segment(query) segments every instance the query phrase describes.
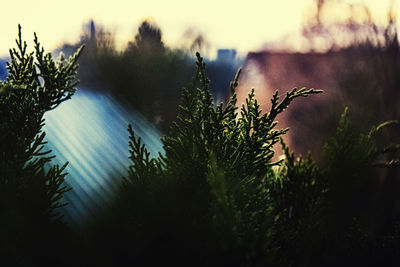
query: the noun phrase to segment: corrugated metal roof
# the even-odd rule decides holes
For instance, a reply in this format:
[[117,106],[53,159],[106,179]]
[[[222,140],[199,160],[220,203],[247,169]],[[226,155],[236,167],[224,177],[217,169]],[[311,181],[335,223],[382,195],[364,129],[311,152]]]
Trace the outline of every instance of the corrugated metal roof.
[[136,134],[141,137],[151,154],[155,156],[162,151],[161,133],[140,114],[133,110],[127,110],[117,103],[112,97],[79,89],[72,98],[53,110],[45,113],[45,125],[42,129],[46,132],[47,148],[52,150],[52,154],[57,156],[51,163],[63,165],[68,160],[66,184],[73,189],[64,195],[64,201],[69,204],[61,209],[65,219],[72,227],[81,227],[106,201],[118,188],[122,177],[126,175],[130,164],[129,159],[129,149],[128,145],[129,137],[127,129],[129,123],[131,123]]

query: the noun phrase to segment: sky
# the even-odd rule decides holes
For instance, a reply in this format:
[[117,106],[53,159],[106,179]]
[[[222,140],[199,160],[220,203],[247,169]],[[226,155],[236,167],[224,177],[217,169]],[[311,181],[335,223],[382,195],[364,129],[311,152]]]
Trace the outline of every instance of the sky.
[[[64,43],[73,43],[79,40],[83,24],[93,19],[115,33],[118,46],[122,47],[127,41],[132,40],[141,21],[149,18],[158,24],[163,33],[163,39],[166,44],[172,46],[178,45],[185,31],[190,28],[203,35],[210,44],[213,50],[220,48],[233,48],[242,53],[259,49],[266,43],[277,41],[289,35],[298,33],[307,17],[313,12],[314,0],[218,0],[203,0],[199,1],[183,0],[148,0],[140,1],[114,0],[110,1],[74,0],[65,1],[53,0],[0,0],[1,13],[0,18],[0,57],[7,56],[9,47],[15,47],[15,39],[17,35],[18,24],[22,25],[23,37],[28,43],[32,44],[33,32],[37,33],[41,44],[48,50],[52,50]],[[378,21],[383,21],[392,2],[397,0],[347,0],[354,3],[361,2],[367,4]],[[395,2],[395,9],[398,14],[398,7]]]

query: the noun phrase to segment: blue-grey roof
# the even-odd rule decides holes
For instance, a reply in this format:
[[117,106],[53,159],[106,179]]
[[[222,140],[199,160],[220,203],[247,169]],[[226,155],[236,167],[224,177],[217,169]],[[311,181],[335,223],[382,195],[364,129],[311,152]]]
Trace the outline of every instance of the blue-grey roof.
[[122,177],[126,175],[130,164],[129,159],[129,149],[128,145],[129,137],[127,129],[129,123],[131,123],[135,132],[143,141],[153,156],[157,156],[158,152],[162,152],[161,133],[154,127],[140,114],[132,109],[128,111],[116,102],[112,97],[83,90],[78,90],[72,98],[53,110],[45,113],[45,125],[43,129],[46,133],[47,148],[52,150],[52,154],[57,156],[51,163],[57,163],[61,165],[68,161],[66,184],[74,189],[65,194],[64,201],[69,204],[61,209],[67,223],[74,227],[81,227],[89,217],[94,214],[118,188]]

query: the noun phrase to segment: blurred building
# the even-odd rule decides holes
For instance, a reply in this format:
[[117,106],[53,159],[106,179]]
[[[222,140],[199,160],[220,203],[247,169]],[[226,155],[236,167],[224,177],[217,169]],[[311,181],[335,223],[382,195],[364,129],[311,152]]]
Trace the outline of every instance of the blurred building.
[[217,54],[217,60],[216,58],[217,63],[230,64],[231,64],[236,61],[236,56],[237,52],[236,49],[218,49]]
[[[397,49],[385,49],[363,46],[322,53],[311,52],[303,53],[264,51],[249,53],[243,62],[243,74],[240,80],[238,91],[238,104],[241,105],[251,88],[255,87],[255,93],[262,110],[268,111],[270,107],[270,99],[276,90],[279,90],[279,95],[283,98],[285,93],[295,87],[299,88],[303,87],[321,89],[325,92],[317,96],[312,96],[307,99],[296,99],[285,112],[278,117],[280,129],[290,127],[290,131],[285,137],[285,141],[298,153],[306,154],[310,149],[315,157],[319,157],[321,147],[335,131],[340,115],[346,106],[350,107],[352,113],[369,126],[374,125],[387,120],[398,119],[399,113],[398,102],[400,98],[399,81],[400,54]],[[227,58],[227,52],[222,52],[221,58]]]
[[4,59],[0,59],[0,80],[5,80],[8,74],[8,72],[6,68],[6,64],[7,60]]
[[230,83],[234,78],[238,68],[241,67],[242,61],[241,59],[237,57],[237,53],[236,49],[217,49],[217,57],[215,61],[207,62],[207,74],[211,82],[210,87],[211,92],[214,98],[214,102],[217,104],[221,102],[224,102],[228,99],[230,91],[229,89]]

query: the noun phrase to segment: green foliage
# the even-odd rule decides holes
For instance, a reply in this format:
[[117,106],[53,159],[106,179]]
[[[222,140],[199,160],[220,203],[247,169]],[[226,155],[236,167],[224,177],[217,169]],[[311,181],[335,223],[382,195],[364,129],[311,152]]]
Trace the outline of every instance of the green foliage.
[[309,240],[309,236],[314,230],[316,223],[319,218],[319,214],[324,194],[324,187],[323,178],[318,167],[312,159],[310,154],[304,158],[295,156],[281,139],[281,143],[284,154],[284,158],[281,165],[276,172],[276,177],[271,182],[269,193],[271,200],[272,211],[271,215],[274,219],[272,243],[270,248],[273,252],[272,256],[274,265],[287,266],[293,266],[300,265],[301,260],[306,252],[305,245]]
[[324,149],[325,155],[328,165],[324,176],[327,178],[326,185],[330,190],[330,194],[335,195],[335,198],[343,200],[343,205],[348,205],[352,202],[346,198],[346,193],[350,197],[354,197],[363,185],[367,183],[366,179],[373,171],[372,167],[381,165],[385,166],[389,166],[396,161],[387,157],[389,152],[395,152],[400,148],[395,144],[383,149],[378,144],[378,133],[383,129],[393,124],[397,124],[397,121],[389,121],[373,127],[366,133],[360,133],[354,125],[346,108],[341,117],[335,136],[329,140]]
[[[294,89],[287,93],[281,102],[277,91],[272,98],[270,110],[262,115],[253,90],[238,114],[237,110],[235,90],[238,84],[240,70],[231,84],[232,95],[227,105],[214,106],[209,90],[209,81],[206,75],[204,59],[197,54],[197,71],[189,87],[185,88],[182,93],[178,117],[171,127],[170,134],[162,138],[165,153],[157,158],[151,158],[145,147],[129,126],[132,165],[116,204],[113,209],[118,225],[127,231],[133,240],[141,239],[140,244],[134,243],[135,250],[142,252],[131,256],[139,262],[144,252],[163,255],[171,260],[188,261],[193,265],[193,259],[201,257],[205,259],[196,263],[200,265],[228,264],[241,265],[250,265],[263,263],[266,258],[273,221],[271,204],[272,200],[269,193],[271,182],[275,177],[273,167],[280,163],[272,161],[274,154],[273,147],[287,130],[277,130],[275,120],[277,115],[284,111],[295,98],[321,93],[320,89]],[[176,250],[186,254],[187,258],[177,254]]]
[[[347,108],[341,117],[336,133],[324,147],[324,159],[325,163],[321,166],[317,166],[310,157],[296,159],[284,144],[285,160],[277,173],[277,177],[270,192],[273,202],[275,220],[274,231],[274,265],[293,266],[357,266],[365,264],[377,265],[381,264],[393,266],[398,259],[393,252],[399,248],[399,237],[397,227],[383,232],[382,225],[388,226],[387,218],[378,214],[376,209],[380,201],[376,186],[380,171],[376,166],[394,166],[398,160],[388,157],[387,153],[398,151],[398,145],[391,145],[382,150],[378,144],[378,133],[386,127],[397,122],[389,121],[371,129],[365,133],[358,130],[349,113]],[[389,224],[395,225],[399,218],[398,214],[391,218]],[[374,254],[368,253],[371,249],[376,250]]]
[[1,138],[0,147],[0,211],[2,219],[0,225],[2,239],[1,244],[2,248],[25,245],[29,247],[28,241],[35,240],[30,235],[40,235],[41,231],[53,223],[59,220],[60,216],[56,209],[64,205],[61,201],[62,195],[69,190],[63,183],[66,174],[64,170],[68,164],[49,166],[51,160],[50,151],[44,151],[45,133],[40,130],[44,123],[43,116],[46,111],[56,108],[59,104],[71,97],[75,90],[74,86],[78,83],[75,78],[77,68],[76,61],[81,51],[81,48],[68,61],[61,57],[56,63],[50,53],[45,54],[36,36],[34,40],[35,52],[27,52],[27,43],[22,41],[20,25],[16,49],[10,49],[10,60],[7,64],[9,75],[5,81],[0,82],[0,134]]
[[[0,211],[3,219],[0,225],[2,255],[9,253],[4,262],[9,265],[50,265],[65,255],[80,249],[88,253],[82,264],[104,266],[134,264],[150,266],[171,263],[176,265],[205,266],[311,266],[375,265],[396,266],[400,247],[399,210],[384,209],[386,213],[379,212],[386,203],[376,192],[376,180],[387,167],[399,166],[399,144],[392,144],[382,148],[380,132],[397,121],[388,121],[364,132],[346,108],[340,119],[336,133],[324,147],[323,161],[317,165],[309,155],[297,157],[282,141],[282,137],[289,129],[276,129],[276,118],[297,98],[322,93],[313,89],[292,89],[281,101],[277,91],[272,97],[269,110],[263,114],[252,89],[241,108],[237,107],[236,89],[238,85],[240,69],[230,87],[231,96],[227,104],[213,105],[203,59],[197,54],[197,68],[192,81],[182,92],[178,115],[167,136],[163,137],[164,152],[154,159],[130,126],[128,128],[131,165],[119,193],[103,214],[92,223],[74,245],[66,242],[62,248],[60,242],[67,241],[65,229],[60,227],[57,209],[63,205],[61,198],[68,189],[63,184],[66,166],[51,166],[50,151],[44,151],[45,135],[41,130],[44,114],[72,96],[75,90],[76,61],[82,49],[68,60],[54,61],[50,54],[45,54],[35,36],[35,52],[28,53],[19,33],[16,49],[10,51],[9,76],[0,86],[0,132],[2,138],[0,160]],[[280,161],[273,161],[275,154],[274,148],[280,140],[284,153]],[[155,30],[153,40],[162,45]]]
[[342,115],[338,126],[336,134],[326,145],[324,149],[327,165],[324,174],[326,186],[329,190],[327,195],[329,203],[325,203],[326,210],[329,211],[331,216],[335,217],[337,212],[341,213],[336,219],[332,219],[332,221],[340,219],[343,223],[347,220],[348,225],[354,216],[358,216],[365,212],[362,208],[366,208],[368,199],[371,199],[369,186],[373,185],[377,178],[379,171],[376,167],[381,165],[389,167],[396,160],[389,157],[397,157],[393,154],[389,156],[388,152],[395,152],[399,149],[397,145],[392,145],[382,149],[378,143],[379,138],[378,133],[389,125],[397,123],[396,121],[389,121],[372,128],[365,133],[358,131],[346,109]]
[[[347,109],[342,115],[336,133],[325,146],[324,161],[318,166],[310,156],[297,158],[281,140],[285,158],[277,162],[272,161],[275,154],[273,148],[288,129],[276,130],[276,116],[283,112],[295,98],[320,93],[320,90],[294,89],[287,93],[281,102],[277,92],[273,95],[269,112],[262,113],[252,90],[238,113],[235,89],[238,84],[240,70],[231,85],[231,96],[227,104],[214,105],[209,92],[209,81],[206,76],[204,60],[198,54],[197,71],[190,85],[183,90],[177,119],[173,124],[169,134],[162,139],[165,153],[153,158],[129,126],[132,164],[119,194],[113,204],[106,220],[100,229],[112,229],[112,235],[104,240],[120,244],[117,255],[128,261],[156,265],[162,262],[172,262],[179,265],[218,266],[332,266],[352,264],[382,263],[393,264],[397,259],[392,252],[399,248],[397,227],[383,234],[378,228],[385,224],[367,219],[375,215],[373,187],[378,166],[396,166],[398,145],[391,145],[381,150],[378,140],[378,132],[396,121],[386,122],[363,133],[352,120]],[[379,252],[375,255],[367,253],[372,248]],[[393,217],[390,222],[397,222],[399,217]]]

